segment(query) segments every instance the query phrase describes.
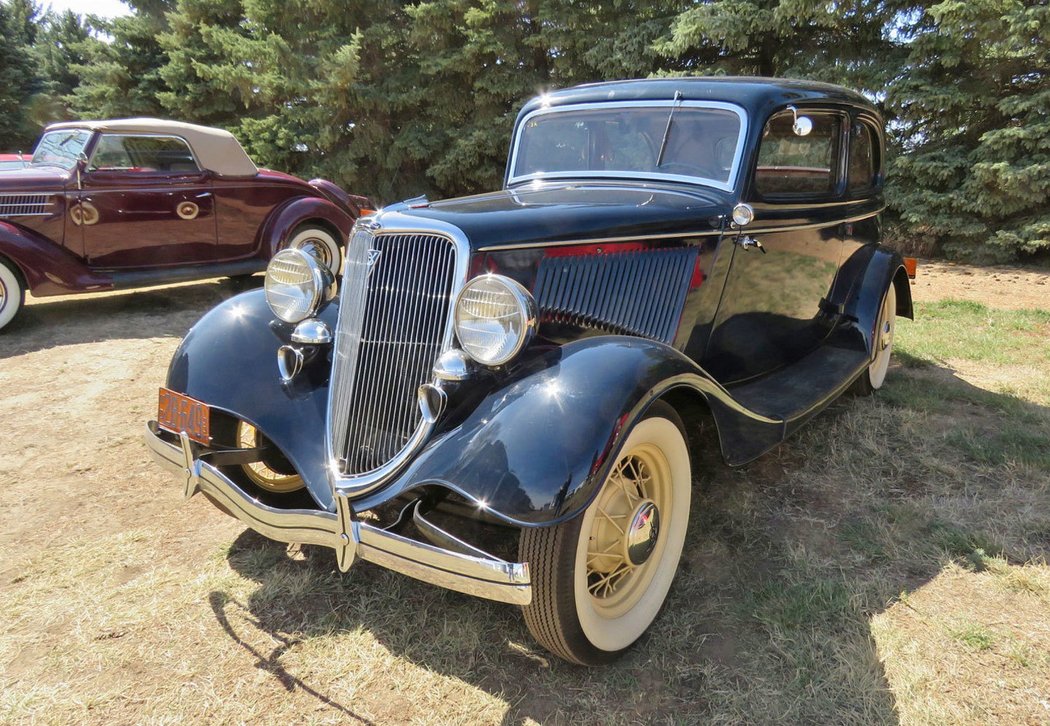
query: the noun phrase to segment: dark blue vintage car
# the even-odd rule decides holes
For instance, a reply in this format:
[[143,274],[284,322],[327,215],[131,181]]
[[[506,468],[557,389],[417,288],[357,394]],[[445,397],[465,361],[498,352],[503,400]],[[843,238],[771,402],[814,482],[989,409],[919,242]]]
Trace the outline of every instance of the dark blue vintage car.
[[264,289],[237,296],[211,311],[190,331],[175,355],[146,440],[158,460],[180,473],[188,497],[200,491],[223,510],[273,540],[329,546],[345,571],[358,557],[440,586],[521,606],[533,636],[556,655],[581,664],[605,663],[629,647],[653,622],[670,588],[685,541],[692,483],[715,452],[695,452],[701,427],[715,427],[726,463],[741,466],[771,449],[847,389],[870,394],[886,379],[896,316],[912,316],[909,282],[900,256],[879,246],[884,144],[883,123],[868,100],[840,87],[798,81],[680,78],[587,85],[539,96],[518,114],[502,191],[446,201],[409,200],[355,223],[339,288],[327,269],[301,250],[282,251],[270,262]]

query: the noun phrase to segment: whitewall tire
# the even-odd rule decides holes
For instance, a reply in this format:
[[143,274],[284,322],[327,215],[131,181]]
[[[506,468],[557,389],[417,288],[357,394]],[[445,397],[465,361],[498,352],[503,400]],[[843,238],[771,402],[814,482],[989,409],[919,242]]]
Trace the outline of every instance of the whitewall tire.
[[896,324],[896,297],[894,285],[891,283],[884,296],[881,304],[872,342],[874,354],[865,372],[861,374],[854,386],[854,392],[860,395],[869,395],[883,386],[890,365]]
[[331,232],[319,226],[310,225],[298,228],[293,234],[285,248],[301,249],[311,253],[335,275],[340,272],[341,260],[341,246]]
[[24,306],[25,294],[25,288],[18,273],[12,265],[0,258],[0,330],[12,322]]
[[519,556],[530,565],[533,587],[533,602],[523,608],[526,623],[536,640],[553,653],[569,661],[590,666],[614,660],[645,633],[663,605],[677,569],[685,539],[691,495],[691,469],[687,443],[680,418],[668,404],[658,401],[631,431],[598,494],[582,515],[555,527],[522,529]]

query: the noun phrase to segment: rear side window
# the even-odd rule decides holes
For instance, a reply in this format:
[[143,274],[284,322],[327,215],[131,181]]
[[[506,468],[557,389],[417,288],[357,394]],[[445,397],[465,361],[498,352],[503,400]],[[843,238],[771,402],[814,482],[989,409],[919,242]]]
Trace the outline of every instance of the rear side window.
[[822,197],[834,194],[838,186],[838,165],[842,123],[842,116],[829,113],[807,113],[813,124],[812,132],[805,136],[798,136],[793,132],[794,116],[790,111],[776,115],[766,124],[761,141],[755,178],[755,189],[762,197]]
[[848,189],[850,193],[866,191],[874,186],[877,169],[876,148],[873,129],[866,123],[858,121],[853,126],[850,139],[848,183]]
[[90,169],[95,170],[136,172],[141,173],[183,173],[200,171],[186,142],[176,137],[120,135],[107,134],[100,139],[92,158]]

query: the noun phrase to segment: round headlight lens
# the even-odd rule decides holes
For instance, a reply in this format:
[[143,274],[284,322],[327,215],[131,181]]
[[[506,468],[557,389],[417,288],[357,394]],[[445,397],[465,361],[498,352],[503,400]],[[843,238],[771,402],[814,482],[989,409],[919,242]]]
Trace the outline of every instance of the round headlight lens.
[[534,331],[536,320],[535,303],[531,295],[518,283],[504,276],[488,274],[478,277],[467,283],[459,294],[455,310],[455,324],[457,336],[464,351],[477,362],[487,366],[503,365],[515,357],[526,344]]
[[330,283],[331,272],[323,268],[316,258],[304,250],[296,249],[285,249],[274,255],[267,267],[264,286],[266,299],[273,312],[280,320],[290,323],[297,323],[313,315],[317,310]]

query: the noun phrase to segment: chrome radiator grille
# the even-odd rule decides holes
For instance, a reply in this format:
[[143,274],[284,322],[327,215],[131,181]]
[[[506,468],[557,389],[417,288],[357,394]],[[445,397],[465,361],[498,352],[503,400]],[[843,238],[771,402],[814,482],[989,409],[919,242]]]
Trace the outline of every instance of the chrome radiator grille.
[[0,217],[21,216],[43,216],[51,213],[52,201],[51,195],[31,193],[14,193],[12,194],[0,194]]
[[333,364],[331,418],[332,445],[343,475],[353,476],[373,471],[392,459],[406,445],[421,421],[416,392],[420,385],[430,380],[432,368],[445,343],[456,268],[456,250],[452,241],[442,236],[422,234],[372,234],[358,231],[348,246]]

